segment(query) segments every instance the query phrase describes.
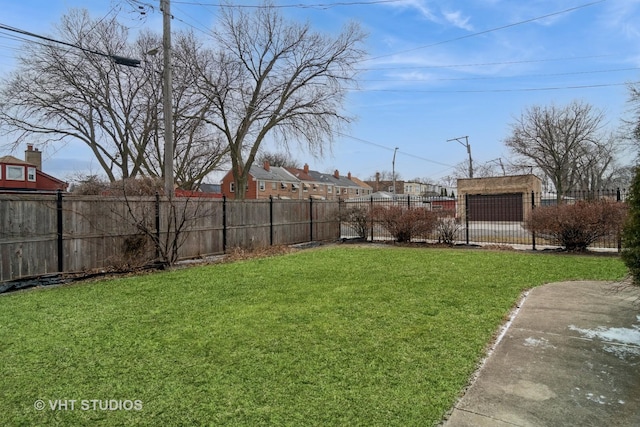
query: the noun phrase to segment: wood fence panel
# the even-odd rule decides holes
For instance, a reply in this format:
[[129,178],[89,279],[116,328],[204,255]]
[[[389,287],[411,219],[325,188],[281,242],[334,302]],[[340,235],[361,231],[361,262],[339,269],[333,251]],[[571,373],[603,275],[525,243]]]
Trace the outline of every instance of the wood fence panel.
[[239,247],[254,248],[269,246],[270,242],[270,201],[266,200],[248,200],[240,201],[232,200],[226,202],[227,248]]
[[[141,224],[153,230],[155,214],[155,201],[154,197],[108,198],[92,196],[66,196],[63,201],[63,207],[64,265],[65,271],[82,271],[116,265],[125,261],[129,247],[127,243],[130,237],[142,234],[136,225]],[[151,257],[152,251],[148,246],[146,259]]]
[[313,239],[319,241],[337,240],[340,236],[340,228],[338,218],[339,201],[314,201],[313,205],[314,230]]
[[[127,263],[155,259],[155,249],[149,237],[140,230],[144,228],[147,233],[156,233],[156,211],[159,212],[160,240],[164,241],[174,233],[174,220],[185,221],[181,237],[183,241],[178,253],[180,259],[192,258],[223,253],[225,236],[227,249],[234,247],[257,248],[273,244],[294,244],[308,241],[312,236],[314,240],[335,239],[339,228],[333,218],[322,218],[339,205],[335,202],[300,200],[258,200],[243,201],[212,199],[178,199],[171,203],[164,198],[148,197],[126,197],[79,196],[62,194],[62,251],[64,272],[74,272],[128,265]],[[58,272],[57,195],[0,195],[0,280],[4,281],[23,277]],[[143,254],[132,258],[126,254],[141,236],[147,236],[147,245]]]
[[223,253],[223,201],[219,199],[206,199],[191,199],[192,209],[189,210],[187,231],[184,234],[184,241],[179,250],[179,255],[180,259],[185,259],[201,257]]
[[309,200],[273,200],[273,211],[274,245],[279,245],[300,243],[309,240],[310,234],[310,225]]
[[56,195],[0,195],[0,281],[10,280],[14,278],[46,274],[57,271],[57,225]]

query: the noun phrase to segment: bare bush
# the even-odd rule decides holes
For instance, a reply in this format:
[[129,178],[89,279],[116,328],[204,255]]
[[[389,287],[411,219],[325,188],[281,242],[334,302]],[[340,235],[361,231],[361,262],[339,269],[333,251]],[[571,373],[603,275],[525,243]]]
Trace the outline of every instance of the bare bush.
[[339,210],[337,214],[338,220],[342,224],[354,231],[359,238],[364,239],[368,239],[371,219],[371,213],[368,206],[356,205],[347,206]]
[[405,208],[398,206],[391,206],[387,207],[377,206],[372,210],[372,217],[399,242],[409,242],[414,237],[422,237],[426,238],[435,229],[438,217],[437,213],[421,208]]
[[455,218],[446,216],[447,217],[439,217],[436,224],[436,230],[438,238],[438,243],[443,243],[448,245],[452,245],[455,243],[457,235],[461,227],[457,220]]
[[624,204],[607,200],[596,200],[594,201],[579,201],[574,204],[568,204],[540,207],[533,211],[531,217],[524,225],[527,229],[553,241],[563,247],[568,251],[584,251],[598,239],[618,235],[626,217],[626,208]]

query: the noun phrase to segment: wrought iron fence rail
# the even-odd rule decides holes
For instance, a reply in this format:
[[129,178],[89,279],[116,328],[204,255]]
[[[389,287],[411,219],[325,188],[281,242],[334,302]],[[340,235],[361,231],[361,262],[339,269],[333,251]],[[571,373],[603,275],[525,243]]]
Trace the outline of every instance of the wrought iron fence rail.
[[[559,195],[551,192],[521,194],[521,199],[493,197],[481,198],[470,201],[469,195],[450,197],[426,197],[402,195],[388,198],[368,198],[348,199],[341,202],[341,209],[358,207],[370,213],[374,208],[395,206],[405,209],[425,209],[437,212],[440,217],[455,221],[456,229],[451,243],[474,245],[492,245],[534,249],[561,248],[560,243],[551,236],[533,233],[527,226],[530,214],[535,209],[566,204],[574,204],[580,201],[588,201],[605,200],[625,203],[629,193],[623,189],[616,190],[574,191]],[[621,239],[619,230],[598,238],[588,247],[593,250],[612,251],[619,251],[621,247]],[[383,226],[381,221],[369,217],[368,233],[365,238],[369,241],[393,241],[394,237]],[[417,242],[439,243],[445,240],[437,229],[424,236],[413,236],[410,241]],[[343,221],[341,225],[341,239],[362,238],[348,222]],[[519,215],[519,220],[501,220]]]

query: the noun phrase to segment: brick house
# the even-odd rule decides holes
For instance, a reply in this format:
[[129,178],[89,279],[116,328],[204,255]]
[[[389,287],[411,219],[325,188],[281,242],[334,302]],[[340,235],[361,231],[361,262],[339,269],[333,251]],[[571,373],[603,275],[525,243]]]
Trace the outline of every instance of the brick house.
[[[245,199],[269,199],[270,197],[284,199],[298,199],[300,191],[301,181],[284,168],[280,167],[272,167],[266,160],[262,166],[253,165],[250,169]],[[221,188],[223,196],[231,199],[235,198],[235,186],[232,169],[221,179]]]
[[355,183],[356,185],[360,187],[359,192],[357,189],[356,192],[359,193],[357,196],[364,195],[369,195],[373,193],[373,191],[372,187],[367,184],[363,181],[353,176],[352,176],[350,172],[348,175],[348,179]]
[[300,198],[310,198],[324,200],[331,199],[333,190],[332,185],[325,180],[318,179],[310,174],[314,171],[309,171],[309,165],[305,163],[303,169],[293,168],[287,168],[285,169],[299,180],[300,180],[301,186],[300,190],[301,196]]
[[34,148],[33,144],[28,144],[25,153],[25,161],[21,160],[13,156],[4,156],[0,157],[0,191],[5,190],[15,191],[52,192],[59,190],[66,191],[69,184],[42,171],[42,152]]
[[323,183],[327,188],[327,200],[333,200],[351,198],[370,193],[371,192],[371,188],[365,184],[361,186],[362,181],[352,176],[350,171],[347,176],[341,176],[338,170],[335,170],[333,174],[328,174],[315,171],[309,171],[309,174],[316,180]]
[[[270,166],[267,161],[261,166],[253,165],[250,170],[245,199],[266,199],[270,197],[284,199],[306,199],[311,198],[323,200],[333,200],[352,197],[371,193],[371,188],[356,178],[352,177],[350,173],[346,176],[341,176],[337,170],[332,175],[310,170],[307,163],[302,169]],[[222,194],[228,198],[235,198],[235,193],[233,175],[231,170],[221,179]]]

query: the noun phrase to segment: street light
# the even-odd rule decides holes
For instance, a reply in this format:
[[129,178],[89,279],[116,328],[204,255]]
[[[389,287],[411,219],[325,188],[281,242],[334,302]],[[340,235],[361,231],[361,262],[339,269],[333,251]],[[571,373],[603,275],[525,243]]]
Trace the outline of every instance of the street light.
[[[470,144],[468,142],[468,136],[464,136],[462,137],[448,139],[447,142],[453,141],[457,141],[458,142],[462,145],[466,147],[468,153],[469,159],[469,178],[473,178],[473,171],[472,160]],[[464,143],[460,140],[465,137],[465,141]]]
[[392,175],[393,191],[394,197],[395,199],[396,191],[396,187],[395,168],[395,163],[396,153],[398,149],[398,147],[395,147],[394,152],[392,163]]

